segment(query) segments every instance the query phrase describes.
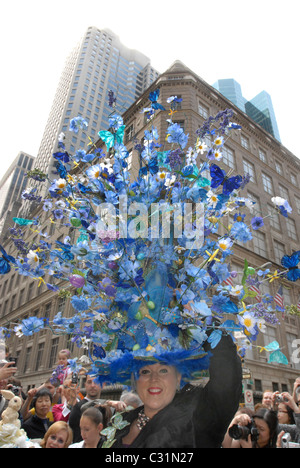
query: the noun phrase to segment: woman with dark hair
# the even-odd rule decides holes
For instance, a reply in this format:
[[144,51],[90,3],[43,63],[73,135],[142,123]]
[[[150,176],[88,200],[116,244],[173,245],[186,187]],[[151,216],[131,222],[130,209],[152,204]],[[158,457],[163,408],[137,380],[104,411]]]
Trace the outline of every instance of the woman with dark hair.
[[283,392],[281,395],[281,401],[278,405],[277,411],[278,413],[279,429],[282,433],[286,433],[290,434],[291,441],[296,443],[300,443],[300,408],[296,403],[292,395],[287,392]]
[[284,424],[290,425],[295,424],[294,413],[293,409],[288,406],[283,402],[278,403],[277,411],[277,415],[279,424],[286,425]]
[[269,410],[265,408],[260,408],[257,412],[253,417],[254,422],[257,429],[259,433],[258,439],[253,442],[253,448],[276,448],[276,444],[278,431],[278,418],[276,412]]
[[80,428],[83,441],[77,443],[71,444],[68,448],[100,448],[100,443],[102,438],[100,434],[103,428],[103,414],[98,408],[94,407],[90,407],[83,412],[80,421]]
[[227,444],[222,446],[225,448],[276,448],[276,444],[278,431],[278,419],[275,411],[264,408],[260,408],[251,418],[250,415],[244,413],[238,417],[236,415],[229,428],[228,433],[232,440],[231,444],[228,444],[228,437],[227,440]]
[[23,423],[22,427],[25,431],[29,439],[43,439],[51,424],[47,416],[51,408],[52,400],[52,395],[47,388],[41,388],[36,394],[33,400],[33,407],[35,410],[35,414],[28,419]]

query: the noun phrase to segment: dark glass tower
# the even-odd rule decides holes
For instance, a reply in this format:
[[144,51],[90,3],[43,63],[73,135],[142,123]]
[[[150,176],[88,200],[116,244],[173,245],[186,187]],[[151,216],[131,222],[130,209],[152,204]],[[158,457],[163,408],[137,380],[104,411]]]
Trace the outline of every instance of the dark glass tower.
[[212,85],[216,88],[216,89],[263,128],[280,142],[280,137],[272,101],[270,95],[265,91],[260,92],[259,94],[252,99],[248,101],[243,97],[240,84],[233,79],[221,79]]

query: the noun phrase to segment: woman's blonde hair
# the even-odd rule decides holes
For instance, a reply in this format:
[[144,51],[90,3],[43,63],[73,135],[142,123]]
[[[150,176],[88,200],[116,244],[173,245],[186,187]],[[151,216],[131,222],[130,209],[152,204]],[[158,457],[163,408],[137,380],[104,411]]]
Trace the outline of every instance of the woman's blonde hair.
[[64,448],[68,448],[68,446],[72,443],[73,439],[73,432],[69,425],[66,422],[62,421],[57,421],[50,426],[43,439],[40,445],[41,445],[42,448],[46,448],[47,443],[48,439],[51,435],[56,433],[62,430],[66,431],[68,435],[67,439],[65,443]]

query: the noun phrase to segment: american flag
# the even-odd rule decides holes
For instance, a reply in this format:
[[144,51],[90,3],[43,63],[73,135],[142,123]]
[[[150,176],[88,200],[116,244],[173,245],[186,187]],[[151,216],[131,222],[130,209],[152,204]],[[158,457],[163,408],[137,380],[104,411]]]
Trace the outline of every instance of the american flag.
[[274,300],[276,304],[277,305],[281,308],[283,309],[284,308],[284,304],[283,291],[282,285],[281,285],[278,290],[275,296],[274,295]]
[[229,286],[233,287],[233,279],[230,275],[226,280],[223,281],[223,285],[225,286]]
[[262,297],[261,293],[259,289],[256,285],[251,285],[249,289],[250,291],[254,291],[256,294],[255,300],[258,302],[261,302],[262,298]]

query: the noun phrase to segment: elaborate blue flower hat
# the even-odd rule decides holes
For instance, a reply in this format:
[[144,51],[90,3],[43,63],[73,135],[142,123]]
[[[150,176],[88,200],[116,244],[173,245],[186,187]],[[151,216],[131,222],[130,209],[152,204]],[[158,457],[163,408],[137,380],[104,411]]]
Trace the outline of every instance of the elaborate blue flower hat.
[[[53,155],[57,172],[53,179],[36,169],[27,176],[50,185],[46,198],[36,198],[35,189],[27,190],[22,197],[41,203],[42,209],[51,213],[51,221],[66,233],[64,241],[51,240],[45,233],[38,219],[13,218],[16,225],[11,231],[12,239],[19,251],[18,258],[11,257],[1,246],[2,256],[0,262],[1,274],[7,274],[13,266],[20,274],[32,277],[71,302],[73,314],[67,317],[59,312],[51,322],[43,318],[30,317],[20,322],[13,330],[17,335],[29,335],[48,327],[56,334],[67,333],[77,345],[88,350],[92,373],[102,382],[125,382],[144,365],[159,362],[176,366],[185,381],[197,377],[200,371],[209,367],[209,354],[204,350],[206,341],[214,349],[224,333],[233,335],[238,330],[246,339],[239,347],[242,353],[264,328],[265,321],[275,321],[270,302],[257,295],[260,283],[271,276],[269,270],[255,270],[245,261],[243,277],[239,284],[235,284],[236,272],[231,271],[230,258],[235,241],[246,242],[252,238],[252,231],[263,226],[263,219],[245,219],[247,210],[254,203],[242,196],[241,192],[250,176],[229,175],[221,168],[223,147],[227,138],[241,127],[232,121],[234,113],[227,109],[208,119],[197,132],[194,143],[188,146],[189,137],[178,124],[169,119],[164,147],[160,144],[153,114],[166,111],[159,102],[159,89],[149,95],[150,105],[144,110],[149,118],[143,145],[137,143],[133,149],[133,161],[123,142],[125,129],[122,118],[112,110],[109,131],[100,131],[101,146],[91,140],[87,151],[79,150],[72,157],[65,149],[64,135],[60,135],[58,151]],[[71,121],[70,132],[87,131],[87,122],[79,116]],[[31,245],[23,241],[25,228],[39,232],[39,242]],[[289,210],[286,201],[275,199],[275,208],[286,217]],[[172,110],[179,100],[175,95],[167,100]],[[233,224],[224,223],[230,213],[233,217]],[[4,337],[10,334],[12,330],[1,328]],[[131,162],[138,176],[133,180]],[[221,223],[225,229],[225,234],[218,234]],[[244,302],[256,296],[256,304]],[[205,142],[207,135],[213,143],[208,147]],[[80,364],[76,360],[72,362],[75,370]],[[50,275],[52,282],[45,282]]]

